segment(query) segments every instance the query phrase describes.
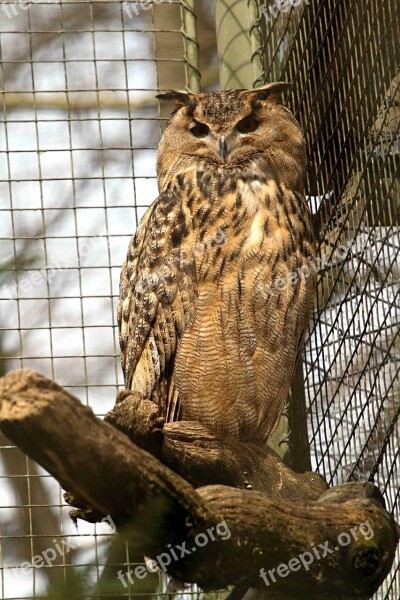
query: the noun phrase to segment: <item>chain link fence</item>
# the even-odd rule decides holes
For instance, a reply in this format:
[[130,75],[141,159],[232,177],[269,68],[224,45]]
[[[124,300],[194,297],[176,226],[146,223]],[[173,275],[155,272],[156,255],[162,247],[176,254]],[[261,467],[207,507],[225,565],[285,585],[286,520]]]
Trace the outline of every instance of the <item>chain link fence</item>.
[[[288,3],[270,2],[261,5],[256,27],[262,42],[256,51],[263,61],[264,69],[261,79],[266,81],[285,80],[294,85],[287,101],[300,122],[305,133],[309,155],[307,192],[319,230],[321,259],[318,296],[306,346],[303,365],[312,466],[327,478],[330,486],[350,480],[371,480],[384,492],[388,510],[399,520],[399,424],[400,402],[399,370],[400,358],[400,302],[399,285],[400,263],[400,147],[400,53],[399,38],[400,22],[397,2],[390,0],[315,0]],[[393,600],[400,598],[399,561],[375,598]]]

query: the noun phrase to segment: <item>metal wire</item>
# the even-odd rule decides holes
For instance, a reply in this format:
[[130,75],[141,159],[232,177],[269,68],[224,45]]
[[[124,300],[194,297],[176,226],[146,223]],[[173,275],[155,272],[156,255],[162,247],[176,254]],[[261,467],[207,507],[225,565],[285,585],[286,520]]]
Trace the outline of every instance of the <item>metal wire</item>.
[[[319,470],[332,485],[351,479],[373,480],[384,493],[388,509],[399,521],[399,431],[400,389],[399,385],[400,267],[400,231],[399,157],[400,115],[399,17],[396,2],[389,0],[317,0],[299,3],[284,13],[271,3],[262,4],[257,23],[262,35],[262,51],[265,58],[263,80],[288,80],[294,84],[288,102],[303,126],[309,151],[307,193],[312,205],[319,201],[320,252],[327,264],[320,274],[318,299],[304,355],[304,374],[308,413],[310,446],[313,468]],[[380,600],[394,600],[400,597],[399,560],[376,596]]]
[[[35,3],[7,2],[0,4],[1,116],[0,131],[0,372],[28,366],[59,382],[102,417],[112,407],[117,390],[122,384],[115,316],[119,274],[129,240],[145,210],[156,196],[155,154],[163,120],[155,95],[161,89],[189,87],[199,91],[198,51],[193,0],[168,0],[149,2],[43,0]],[[91,525],[81,522],[76,532],[57,482],[1,436],[0,594],[2,598],[59,598],[66,583],[69,598],[125,598],[166,589],[158,574],[149,577],[147,587],[140,588],[140,582],[125,587],[116,576],[143,561],[143,557],[132,556],[128,546],[118,544],[108,524]]]
[[[119,275],[127,244],[143,213],[156,196],[155,153],[168,108],[160,108],[153,97],[161,89],[200,89],[199,51],[194,0],[131,2],[104,0],[43,0],[27,5],[22,2],[3,2],[0,7],[1,110],[0,137],[0,371],[24,366],[34,368],[68,388],[101,417],[110,409],[118,387],[122,385],[115,318]],[[306,0],[285,12],[278,12],[276,3],[247,0],[250,56],[239,55],[238,69],[247,64],[257,76],[254,84],[281,79],[294,83],[288,101],[303,126],[309,151],[307,194],[312,205],[319,203],[320,251],[327,263],[320,274],[319,295],[303,361],[312,465],[332,483],[373,477],[385,495],[388,507],[399,520],[399,335],[400,310],[399,167],[399,18],[395,0]],[[142,559],[115,540],[108,525],[79,524],[79,533],[73,528],[57,482],[2,437],[1,442],[1,473],[0,570],[2,598],[60,598],[61,584],[68,582],[71,598],[127,598],[152,595],[158,584],[161,593],[171,593],[157,575],[124,587],[115,576],[120,568],[124,573]],[[398,562],[375,598],[395,600],[400,594]],[[36,569],[31,561],[50,549],[56,549],[56,559]],[[78,546],[60,553],[56,547],[63,541]],[[16,568],[26,561],[31,565],[23,574]],[[183,596],[197,596],[196,589],[187,589]]]

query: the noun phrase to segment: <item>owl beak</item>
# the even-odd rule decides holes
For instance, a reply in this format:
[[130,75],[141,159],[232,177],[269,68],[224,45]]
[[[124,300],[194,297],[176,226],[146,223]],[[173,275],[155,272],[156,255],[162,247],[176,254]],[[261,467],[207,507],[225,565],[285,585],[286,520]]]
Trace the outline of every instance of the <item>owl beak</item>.
[[228,150],[225,138],[224,136],[221,136],[219,140],[219,148],[220,154],[224,161],[226,160],[226,155],[227,157]]

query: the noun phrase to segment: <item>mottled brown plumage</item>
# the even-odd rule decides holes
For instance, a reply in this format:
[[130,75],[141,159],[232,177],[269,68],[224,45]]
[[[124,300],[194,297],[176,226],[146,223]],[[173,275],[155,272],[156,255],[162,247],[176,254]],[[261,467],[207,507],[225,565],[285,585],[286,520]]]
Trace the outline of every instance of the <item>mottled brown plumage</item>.
[[307,266],[314,255],[314,244],[308,209],[303,194],[305,148],[303,136],[293,115],[276,101],[285,84],[278,83],[256,90],[238,90],[197,94],[171,91],[160,96],[178,105],[159,144],[157,167],[160,195],[148,210],[131,242],[122,272],[119,311],[120,338],[126,387],[158,403],[160,414],[168,421],[179,419],[198,420],[223,437],[259,438],[267,436],[277,423],[288,393],[296,359],[302,344],[314,298],[315,276]]

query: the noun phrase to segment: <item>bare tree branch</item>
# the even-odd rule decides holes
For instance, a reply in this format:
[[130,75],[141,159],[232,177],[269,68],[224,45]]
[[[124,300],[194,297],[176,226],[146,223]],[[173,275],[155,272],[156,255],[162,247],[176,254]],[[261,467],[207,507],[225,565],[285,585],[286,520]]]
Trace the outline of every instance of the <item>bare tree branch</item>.
[[[367,539],[362,536],[320,560],[314,560],[307,571],[303,569],[291,573],[289,578],[279,578],[273,588],[275,594],[285,592],[287,598],[307,599],[336,598],[370,598],[390,570],[398,538],[396,527],[392,517],[369,499],[369,486],[351,487],[351,500],[342,502],[272,500],[262,493],[219,485],[203,487],[197,490],[150,454],[133,444],[126,435],[95,417],[91,410],[56,384],[31,370],[12,371],[0,380],[0,429],[15,443],[59,480],[66,489],[102,514],[110,514],[120,527],[129,522],[129,538],[139,550],[152,557],[167,549],[168,545],[185,544],[196,551],[171,564],[170,572],[185,581],[198,583],[205,589],[214,589],[227,584],[264,588],[259,569],[272,569],[309,550],[311,544],[327,544],[334,549],[341,534],[349,533],[367,520],[373,531],[373,537]],[[205,532],[223,520],[227,522],[232,536],[224,541],[196,548],[196,535]]]

